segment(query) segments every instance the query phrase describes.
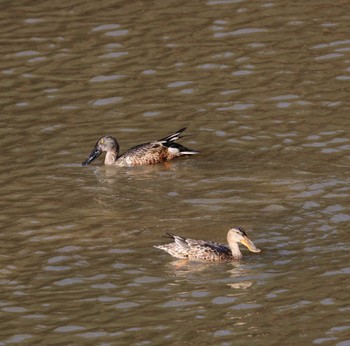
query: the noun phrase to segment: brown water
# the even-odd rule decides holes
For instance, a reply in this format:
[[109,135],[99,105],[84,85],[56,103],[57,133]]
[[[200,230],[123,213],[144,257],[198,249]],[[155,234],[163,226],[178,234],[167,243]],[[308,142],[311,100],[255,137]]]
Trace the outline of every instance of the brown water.
[[[350,195],[349,161],[350,157],[349,118],[350,64],[349,1],[253,1],[235,0],[181,1],[63,1],[5,1],[0,4],[1,146],[1,194],[0,345],[20,344],[31,345],[200,345],[350,345],[349,253]],[[187,135],[180,143],[201,151],[200,156],[174,161],[170,164],[130,169],[104,167],[100,158],[87,168],[81,166],[98,137],[108,133],[117,136],[123,150],[133,145],[163,137],[184,126],[188,126]],[[162,235],[167,231],[187,236],[224,242],[229,227],[244,226],[250,238],[263,250],[259,255],[245,252],[243,263],[218,264],[178,263],[152,245],[166,242]]]

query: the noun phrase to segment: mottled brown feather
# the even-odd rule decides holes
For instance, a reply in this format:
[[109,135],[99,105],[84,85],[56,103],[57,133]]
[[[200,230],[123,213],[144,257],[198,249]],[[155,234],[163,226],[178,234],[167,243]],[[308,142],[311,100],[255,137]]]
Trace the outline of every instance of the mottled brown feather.
[[124,152],[123,154],[119,155],[119,145],[116,139],[110,136],[105,136],[100,138],[91,152],[87,160],[82,163],[84,166],[89,164],[103,152],[106,152],[105,163],[106,165],[127,166],[135,166],[155,164],[171,160],[177,157],[188,155],[196,154],[199,152],[188,148],[174,142],[183,136],[179,135],[187,128],[183,128],[176,132],[155,142],[141,144],[133,147]]
[[240,259],[242,256],[238,246],[239,242],[248,247],[251,252],[261,252],[247,236],[243,228],[239,227],[237,228],[232,228],[229,230],[227,235],[229,246],[211,241],[197,240],[187,238],[168,233],[168,236],[174,240],[174,242],[155,246],[157,248],[163,250],[176,258],[183,259],[207,261],[231,261]]

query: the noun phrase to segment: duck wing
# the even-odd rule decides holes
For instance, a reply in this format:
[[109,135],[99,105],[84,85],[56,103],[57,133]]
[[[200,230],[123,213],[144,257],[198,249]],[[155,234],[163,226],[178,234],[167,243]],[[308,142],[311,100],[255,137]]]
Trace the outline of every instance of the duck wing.
[[205,242],[204,242],[203,246],[218,254],[226,255],[228,256],[232,255],[232,253],[229,247],[223,244],[218,243],[209,241]]

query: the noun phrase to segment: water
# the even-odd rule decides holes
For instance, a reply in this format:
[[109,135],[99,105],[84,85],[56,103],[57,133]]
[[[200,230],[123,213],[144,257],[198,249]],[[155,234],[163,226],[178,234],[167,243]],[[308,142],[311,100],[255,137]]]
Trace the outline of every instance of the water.
[[[271,1],[177,1],[133,2],[104,0],[96,3],[77,2],[4,2],[0,5],[1,51],[1,195],[0,344],[51,345],[165,345],[246,345],[249,341],[256,345],[350,345],[349,298],[349,153],[350,147],[349,124],[350,41],[348,37],[349,5],[339,0],[332,3]],[[87,168],[81,166],[97,139],[104,134],[116,135],[123,151],[133,145],[164,137],[184,126],[189,127],[180,143],[201,151],[200,155],[150,167],[124,168],[104,167],[100,158]],[[262,252],[255,255],[244,250],[242,263],[206,264],[177,261],[152,246],[167,241],[163,236],[166,231],[194,238],[225,242],[227,229],[242,225]]]

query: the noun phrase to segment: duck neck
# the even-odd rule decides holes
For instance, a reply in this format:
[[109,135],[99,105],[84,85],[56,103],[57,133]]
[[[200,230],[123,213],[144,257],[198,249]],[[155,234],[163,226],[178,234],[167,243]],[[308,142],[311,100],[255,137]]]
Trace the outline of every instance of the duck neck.
[[108,151],[106,154],[104,163],[106,164],[104,165],[114,165],[116,161],[117,157],[117,153],[114,151]]
[[236,259],[240,259],[242,258],[242,254],[239,248],[239,247],[238,243],[234,242],[235,243],[230,242],[232,243],[229,243],[229,246],[231,250],[233,258]]

